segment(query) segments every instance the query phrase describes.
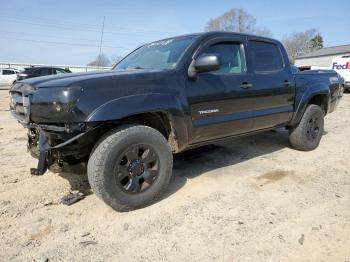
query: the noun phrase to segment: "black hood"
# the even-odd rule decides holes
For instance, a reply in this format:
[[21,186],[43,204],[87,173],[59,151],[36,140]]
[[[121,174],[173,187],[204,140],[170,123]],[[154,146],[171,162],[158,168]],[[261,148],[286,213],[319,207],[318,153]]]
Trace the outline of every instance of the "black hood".
[[146,69],[134,69],[130,70],[116,70],[96,71],[80,73],[74,73],[58,75],[54,75],[39,77],[31,78],[20,81],[30,85],[37,88],[62,87],[74,85],[78,85],[81,83],[91,80],[95,81],[99,79],[103,79],[111,81],[122,78],[128,77],[133,78],[133,76],[138,77],[144,75],[153,74],[164,70]]

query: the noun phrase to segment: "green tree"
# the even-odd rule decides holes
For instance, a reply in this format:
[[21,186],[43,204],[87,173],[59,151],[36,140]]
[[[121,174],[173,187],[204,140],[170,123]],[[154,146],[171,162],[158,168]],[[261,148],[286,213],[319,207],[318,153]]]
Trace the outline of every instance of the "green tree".
[[317,33],[315,37],[313,37],[310,41],[310,43],[313,49],[315,50],[323,48],[323,38],[321,34],[319,33]]

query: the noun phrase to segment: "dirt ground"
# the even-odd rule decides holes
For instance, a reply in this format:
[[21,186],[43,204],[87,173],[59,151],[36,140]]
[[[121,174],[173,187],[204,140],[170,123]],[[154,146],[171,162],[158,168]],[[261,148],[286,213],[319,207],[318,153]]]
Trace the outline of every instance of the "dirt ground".
[[[31,177],[28,169],[37,165],[26,151],[26,131],[10,115],[8,108],[8,91],[0,91],[0,261],[32,261],[49,259],[49,261],[350,261],[350,94],[345,94],[336,112],[326,117],[324,135],[318,149],[312,152],[299,152],[289,148],[287,131],[281,130],[233,140],[191,151],[175,157],[173,174],[174,178],[167,193],[161,201],[146,208],[126,213],[115,212],[96,197],[89,188],[86,174],[56,174],[48,173],[40,177]],[[79,190],[87,195],[84,199],[70,206],[62,205],[59,200],[72,190]]]

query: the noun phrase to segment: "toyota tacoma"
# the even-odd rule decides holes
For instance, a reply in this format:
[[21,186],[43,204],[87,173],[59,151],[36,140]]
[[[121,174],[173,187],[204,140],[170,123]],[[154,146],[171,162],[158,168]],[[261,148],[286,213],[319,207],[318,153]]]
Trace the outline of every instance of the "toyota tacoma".
[[172,176],[173,154],[195,147],[228,138],[284,127],[288,128],[290,144],[294,149],[306,151],[313,150],[319,145],[324,129],[324,117],[335,109],[340,99],[340,79],[335,71],[318,72],[292,72],[287,53],[280,42],[272,39],[250,35],[224,32],[211,32],[174,37],[143,45],[128,55],[110,71],[79,73],[40,77],[18,81],[10,90],[10,108],[14,117],[28,129],[28,148],[32,155],[38,159],[38,167],[30,169],[33,175],[43,175],[47,169],[60,173],[62,166],[86,162],[89,182],[95,194],[115,210],[126,211],[149,205],[158,199],[166,189]]

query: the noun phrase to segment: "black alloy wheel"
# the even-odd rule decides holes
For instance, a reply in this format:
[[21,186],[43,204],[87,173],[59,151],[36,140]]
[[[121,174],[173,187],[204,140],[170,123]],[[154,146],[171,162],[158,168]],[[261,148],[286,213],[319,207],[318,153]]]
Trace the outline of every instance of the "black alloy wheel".
[[162,195],[167,189],[171,178],[173,161],[171,148],[165,136],[158,131],[148,126],[136,125],[125,125],[112,130],[106,133],[96,144],[89,158],[87,172],[90,185],[95,194],[114,209],[118,211],[128,211],[150,205],[160,199]]
[[125,150],[120,156],[117,161],[116,168],[116,181],[119,187],[126,192],[132,194],[136,194],[144,191],[151,187],[154,182],[157,178],[159,173],[159,158],[157,154],[153,148],[149,145],[141,144],[136,144],[138,145],[133,145]]

